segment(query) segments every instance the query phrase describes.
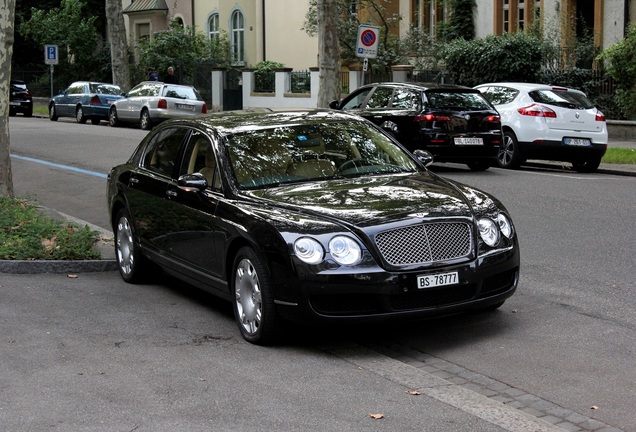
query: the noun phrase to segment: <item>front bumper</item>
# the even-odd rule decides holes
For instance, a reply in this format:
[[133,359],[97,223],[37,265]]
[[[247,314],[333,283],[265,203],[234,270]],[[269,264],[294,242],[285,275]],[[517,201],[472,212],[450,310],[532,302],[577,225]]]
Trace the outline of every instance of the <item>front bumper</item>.
[[[376,268],[354,273],[340,273],[308,275],[295,283],[297,299],[278,299],[279,312],[289,319],[317,321],[379,321],[393,319],[413,319],[439,316],[486,308],[504,301],[515,293],[519,279],[519,249],[516,247],[463,264],[441,267],[426,271],[389,272]],[[459,284],[432,288],[417,289],[417,276],[455,271],[459,273]]]

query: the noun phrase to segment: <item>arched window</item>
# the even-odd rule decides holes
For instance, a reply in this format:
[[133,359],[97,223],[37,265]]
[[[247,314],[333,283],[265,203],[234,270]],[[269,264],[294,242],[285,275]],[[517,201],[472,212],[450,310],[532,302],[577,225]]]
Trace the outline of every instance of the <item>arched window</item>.
[[241,65],[245,63],[244,50],[244,33],[245,27],[244,16],[241,11],[236,10],[232,13],[231,20],[231,34],[230,47],[232,64]]
[[219,38],[219,15],[220,14],[216,13],[210,16],[208,20],[208,35],[209,39],[213,40]]

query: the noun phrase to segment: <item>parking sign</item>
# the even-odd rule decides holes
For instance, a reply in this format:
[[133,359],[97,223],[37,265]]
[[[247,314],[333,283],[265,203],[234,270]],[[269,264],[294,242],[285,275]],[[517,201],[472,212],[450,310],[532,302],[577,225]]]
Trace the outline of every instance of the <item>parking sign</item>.
[[58,63],[58,46],[56,45],[45,45],[44,55],[45,59],[45,64],[52,65],[57,65]]
[[356,52],[357,57],[368,58],[373,58],[371,59],[377,58],[380,33],[380,28],[371,26],[359,25]]

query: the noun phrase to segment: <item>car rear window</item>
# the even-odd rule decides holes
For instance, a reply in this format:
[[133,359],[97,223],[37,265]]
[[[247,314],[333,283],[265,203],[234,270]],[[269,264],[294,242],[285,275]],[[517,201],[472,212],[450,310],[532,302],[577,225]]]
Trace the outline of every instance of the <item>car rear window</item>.
[[202,100],[201,96],[199,94],[195,89],[191,87],[179,86],[166,86],[163,92],[163,96],[183,99],[187,99]]
[[492,109],[486,99],[478,92],[473,93],[428,91],[426,95],[428,102],[428,108],[445,109],[464,110],[468,109],[473,110],[487,110]]
[[578,109],[587,109],[594,108],[594,104],[586,97],[580,93],[568,90],[538,90],[529,92],[530,97],[536,102],[565,108]]
[[105,84],[91,83],[89,87],[91,93],[103,94],[112,95],[117,95],[121,94],[121,90],[118,86]]

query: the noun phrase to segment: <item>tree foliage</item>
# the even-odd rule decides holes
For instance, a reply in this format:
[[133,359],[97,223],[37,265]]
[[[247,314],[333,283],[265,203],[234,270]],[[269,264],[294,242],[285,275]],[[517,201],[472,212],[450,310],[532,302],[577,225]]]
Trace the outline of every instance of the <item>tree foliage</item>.
[[451,9],[448,25],[444,26],[444,33],[441,35],[444,40],[450,40],[457,39],[472,40],[475,36],[475,30],[473,18],[473,13],[476,6],[475,0],[450,0],[450,11]]
[[513,81],[531,82],[536,81],[543,62],[543,43],[534,36],[521,33],[513,34],[491,35],[483,39],[476,39],[468,41],[463,39],[456,39],[446,44],[441,50],[449,75],[454,83],[469,86],[474,86],[484,82]]
[[146,69],[150,67],[158,71],[161,78],[169,66],[173,66],[182,78],[183,84],[193,84],[194,76],[198,70],[201,63],[211,64],[215,67],[226,67],[229,63],[229,40],[226,34],[222,33],[218,38],[207,39],[204,34],[193,27],[185,27],[173,20],[168,30],[155,33],[151,40],[142,40],[139,44],[139,56],[134,73],[133,81],[141,81],[146,79]]
[[598,57],[599,60],[603,61],[607,72],[615,81],[618,87],[616,94],[618,105],[625,117],[633,119],[636,115],[636,24],[631,24],[628,29],[626,36],[620,41],[604,50]]
[[[87,16],[83,11],[87,4],[84,0],[62,0],[59,7],[54,7],[47,9],[40,9],[32,8],[30,18],[20,23],[19,32],[24,37],[30,39],[43,46],[47,44],[54,44],[59,46],[59,60],[58,73],[62,74],[66,83],[79,79],[86,79],[101,80],[110,79],[110,67],[101,70],[94,66],[100,64],[105,55],[104,50],[109,54],[108,48],[102,41],[96,27],[97,16]],[[105,63],[110,66],[110,59]]]

